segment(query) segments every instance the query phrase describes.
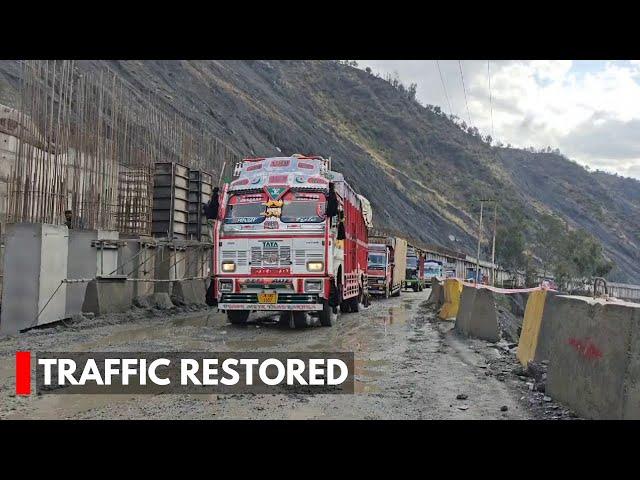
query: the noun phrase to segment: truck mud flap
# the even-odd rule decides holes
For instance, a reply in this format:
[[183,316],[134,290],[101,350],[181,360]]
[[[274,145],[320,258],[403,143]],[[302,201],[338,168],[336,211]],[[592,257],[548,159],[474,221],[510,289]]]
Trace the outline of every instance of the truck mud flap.
[[211,280],[207,289],[205,297],[205,301],[208,306],[212,307],[217,305],[217,300],[214,295],[214,283],[215,279],[211,279]]

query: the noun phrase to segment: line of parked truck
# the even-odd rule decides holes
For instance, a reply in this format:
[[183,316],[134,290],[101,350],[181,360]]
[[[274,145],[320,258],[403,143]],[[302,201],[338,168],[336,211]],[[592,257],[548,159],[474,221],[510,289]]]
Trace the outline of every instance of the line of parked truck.
[[204,206],[205,215],[213,222],[213,241],[214,247],[211,281],[207,293],[207,303],[226,313],[232,324],[244,324],[252,311],[278,312],[282,320],[297,328],[306,325],[309,316],[316,316],[322,326],[332,326],[338,312],[355,312],[373,296],[385,297],[398,296],[403,289],[423,290],[433,278],[446,276],[442,261],[427,258],[426,252],[408,244],[405,239],[374,229],[370,202],[347,183],[341,173],[331,170],[331,160],[318,156],[294,155],[290,157],[248,158],[236,165],[232,181],[215,190],[210,203]]

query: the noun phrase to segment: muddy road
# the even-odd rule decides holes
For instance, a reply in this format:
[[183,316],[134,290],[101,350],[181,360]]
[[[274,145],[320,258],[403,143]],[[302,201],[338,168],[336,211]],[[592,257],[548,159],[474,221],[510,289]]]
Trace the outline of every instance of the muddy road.
[[[451,331],[452,322],[435,322],[433,313],[423,305],[429,294],[427,290],[419,293],[403,292],[400,297],[376,301],[358,313],[342,314],[333,328],[313,327],[296,330],[277,324],[275,317],[251,317],[248,326],[231,326],[216,309],[167,315],[141,312],[135,317],[96,319],[81,323],[31,331],[16,337],[0,339],[0,419],[42,418],[47,419],[401,419],[524,419],[541,417],[534,403],[526,393],[525,380],[510,373],[513,362],[496,345],[460,338]],[[17,350],[44,351],[324,351],[351,351],[355,353],[356,393],[352,395],[49,395],[15,396],[14,355]]]

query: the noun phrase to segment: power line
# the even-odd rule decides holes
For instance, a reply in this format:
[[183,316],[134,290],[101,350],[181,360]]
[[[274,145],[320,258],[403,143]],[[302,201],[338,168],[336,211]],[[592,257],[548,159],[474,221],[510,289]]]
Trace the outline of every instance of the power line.
[[493,119],[492,100],[491,84],[490,77],[490,60],[488,60],[487,63],[487,72],[488,78],[489,96],[490,103],[491,125],[491,135],[493,139],[494,137],[494,123]]
[[453,114],[453,111],[451,107],[451,103],[450,103],[445,84],[438,60],[436,60],[436,63],[439,73],[445,96],[449,109],[450,114]]
[[465,101],[468,117],[469,123],[469,127],[472,124],[470,114],[467,98],[466,90],[464,80],[463,72],[461,62],[462,61],[458,60],[463,89]]

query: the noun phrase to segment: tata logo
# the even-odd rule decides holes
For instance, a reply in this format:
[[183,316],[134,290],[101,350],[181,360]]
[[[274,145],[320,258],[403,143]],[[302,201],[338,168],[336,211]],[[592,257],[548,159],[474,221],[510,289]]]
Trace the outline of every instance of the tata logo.
[[263,247],[265,248],[269,248],[269,247],[273,248],[277,248],[278,246],[278,242],[276,241],[264,241],[263,243]]

